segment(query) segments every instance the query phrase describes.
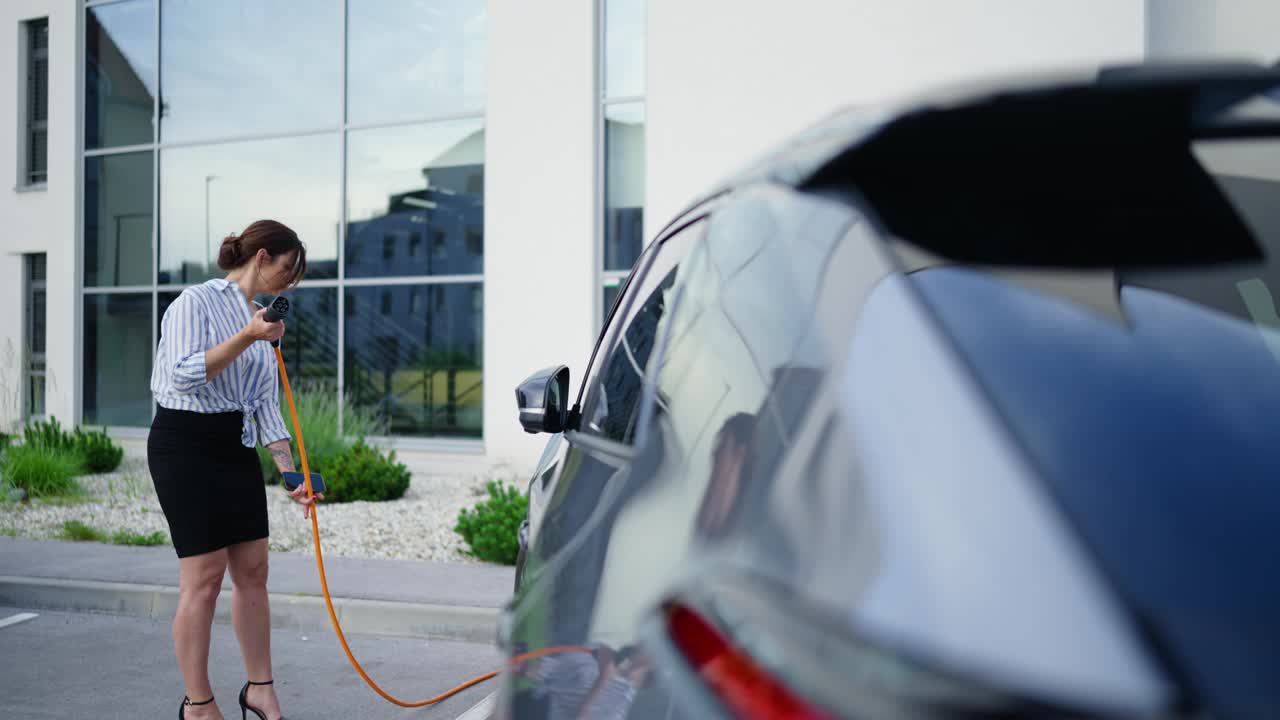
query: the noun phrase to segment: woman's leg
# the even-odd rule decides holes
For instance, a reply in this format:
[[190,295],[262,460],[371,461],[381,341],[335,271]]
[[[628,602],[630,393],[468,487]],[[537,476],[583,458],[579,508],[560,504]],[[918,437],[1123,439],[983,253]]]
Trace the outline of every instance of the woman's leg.
[[[179,559],[179,602],[173,625],[173,634],[177,659],[183,677],[187,695],[193,701],[199,702],[209,699],[213,694],[208,675],[208,662],[211,628],[216,603],[227,566],[228,556],[225,549]],[[222,718],[215,704],[187,707],[187,718]]]
[[[267,590],[268,566],[268,547],[266,538],[230,546],[227,550],[233,587],[232,606],[233,623],[241,648],[248,680],[259,682],[273,680],[270,643],[271,639],[269,604]],[[265,713],[269,720],[279,718],[281,714],[277,697],[273,686],[250,686],[247,702]]]

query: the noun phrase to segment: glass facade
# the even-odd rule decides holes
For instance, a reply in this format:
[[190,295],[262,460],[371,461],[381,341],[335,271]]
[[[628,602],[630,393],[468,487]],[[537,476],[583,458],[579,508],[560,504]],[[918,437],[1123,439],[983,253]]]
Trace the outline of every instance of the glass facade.
[[336,0],[161,0],[160,24],[162,96],[160,136],[165,143],[198,141],[250,135],[265,135],[339,126],[341,119],[341,90],[343,33],[342,2]]
[[348,0],[348,90],[347,109],[349,123],[365,124],[407,121],[450,114],[477,113],[485,106],[485,62],[486,42],[485,3],[474,0]]
[[148,426],[153,410],[148,380],[163,313],[184,288],[224,274],[215,264],[222,239],[260,218],[275,218],[296,230],[308,248],[308,278],[291,295],[293,312],[282,348],[293,384],[335,394],[383,414],[396,437],[480,438],[482,398],[486,4],[481,0],[118,0],[85,8],[84,311],[83,418],[89,424]]
[[153,357],[151,346],[152,297],[150,293],[109,293],[86,295],[84,301],[84,334],[83,423],[89,425],[122,426],[144,426],[149,424],[152,416],[152,400],[148,389]]
[[645,0],[600,0],[602,20],[601,41],[602,70],[600,74],[601,122],[600,147],[598,151],[603,188],[600,215],[600,268],[604,303],[599,316],[602,322],[610,307],[611,290],[629,271],[644,247],[645,159],[644,47],[645,43]]
[[155,10],[152,0],[94,6],[86,10],[85,147],[91,149],[148,144],[153,140],[154,101],[157,93],[154,14]]

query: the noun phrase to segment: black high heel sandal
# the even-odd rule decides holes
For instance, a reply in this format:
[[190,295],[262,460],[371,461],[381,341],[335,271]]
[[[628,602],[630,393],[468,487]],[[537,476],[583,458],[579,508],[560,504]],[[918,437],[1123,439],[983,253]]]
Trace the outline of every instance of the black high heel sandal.
[[[242,711],[242,720],[247,720],[247,712],[252,711],[261,720],[268,720],[265,714],[260,710],[247,704],[247,693],[250,686],[268,686],[273,685],[273,679],[265,682],[261,682],[247,681],[240,691],[239,698],[239,704]],[[288,720],[282,716],[281,720]]]
[[185,720],[185,706],[198,706],[210,704],[215,700],[211,696],[207,701],[195,702],[191,701],[189,697],[185,696],[180,706],[179,715],[179,720]]

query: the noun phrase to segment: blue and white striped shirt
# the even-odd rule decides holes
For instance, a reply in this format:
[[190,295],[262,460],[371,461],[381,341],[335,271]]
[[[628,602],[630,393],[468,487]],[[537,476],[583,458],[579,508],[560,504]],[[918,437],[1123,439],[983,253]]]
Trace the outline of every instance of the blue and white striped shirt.
[[200,285],[185,289],[166,311],[162,320],[160,340],[151,380],[151,389],[158,404],[164,408],[210,414],[239,411],[243,413],[242,444],[251,448],[258,442],[264,445],[291,437],[280,413],[278,368],[272,349],[266,341],[255,342],[212,380],[207,380],[206,351],[228,340],[249,322],[253,315],[240,287],[225,279],[212,279]]

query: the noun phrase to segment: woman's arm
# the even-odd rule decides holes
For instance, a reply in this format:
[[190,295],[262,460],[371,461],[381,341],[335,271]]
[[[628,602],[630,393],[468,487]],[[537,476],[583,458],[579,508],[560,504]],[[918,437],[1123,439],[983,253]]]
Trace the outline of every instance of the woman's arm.
[[281,473],[295,471],[295,467],[292,456],[291,449],[290,440],[287,438],[268,444],[267,448],[271,455],[277,467]]
[[266,308],[257,311],[249,323],[234,335],[205,353],[206,381],[210,381],[228,367],[236,358],[257,341],[275,341],[283,335],[285,328],[284,321],[268,322],[263,318]]
[[284,332],[284,322],[268,323],[263,318],[264,310],[258,311],[247,325],[229,339],[206,351],[204,343],[209,320],[203,307],[188,291],[183,293],[166,312],[162,321],[161,341],[162,351],[158,354],[171,364],[167,371],[171,376],[172,391],[179,393],[190,393],[203,386],[223,371],[256,340],[277,340]]

